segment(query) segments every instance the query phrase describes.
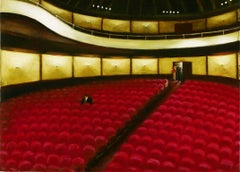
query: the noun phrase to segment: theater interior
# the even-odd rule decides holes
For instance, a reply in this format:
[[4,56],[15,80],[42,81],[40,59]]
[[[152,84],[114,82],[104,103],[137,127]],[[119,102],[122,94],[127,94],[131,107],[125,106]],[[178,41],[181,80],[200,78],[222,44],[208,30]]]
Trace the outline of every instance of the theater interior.
[[[1,85],[0,85],[0,171],[95,172],[238,172],[240,168],[240,115],[239,83],[240,75],[240,0],[87,0],[0,0],[1,39],[0,60]],[[80,102],[85,95],[92,97],[92,104]]]

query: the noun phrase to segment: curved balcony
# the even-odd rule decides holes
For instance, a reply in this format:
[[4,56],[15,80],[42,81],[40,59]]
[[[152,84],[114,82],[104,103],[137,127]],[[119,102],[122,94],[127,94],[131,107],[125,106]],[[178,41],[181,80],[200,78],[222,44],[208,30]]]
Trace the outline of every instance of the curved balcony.
[[26,16],[31,18],[42,24],[57,34],[63,37],[76,41],[97,46],[102,47],[122,49],[149,50],[169,49],[184,48],[196,48],[201,47],[221,45],[235,42],[239,41],[239,25],[233,28],[215,31],[186,34],[169,34],[143,35],[125,34],[104,32],[95,30],[88,29],[81,27],[77,26],[71,22],[68,21],[57,15],[51,13],[38,3],[27,3],[22,1],[14,0],[2,0],[2,13],[11,13]]

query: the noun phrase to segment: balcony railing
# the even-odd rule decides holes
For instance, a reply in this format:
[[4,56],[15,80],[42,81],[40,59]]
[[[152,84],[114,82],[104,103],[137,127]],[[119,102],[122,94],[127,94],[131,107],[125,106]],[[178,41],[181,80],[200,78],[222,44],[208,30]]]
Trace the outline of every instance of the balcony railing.
[[111,38],[129,39],[148,40],[154,40],[173,39],[177,39],[194,38],[205,37],[210,36],[223,35],[237,31],[239,31],[240,29],[240,25],[235,26],[230,28],[222,29],[211,31],[205,31],[196,33],[176,34],[151,34],[147,35],[143,34],[125,33],[121,33],[109,32],[97,30],[89,29],[79,26],[78,26],[73,23],[66,20],[60,16],[49,11],[43,6],[39,3],[33,0],[19,0],[22,1],[27,2],[38,6],[42,8],[50,13],[54,16],[58,18],[58,19],[72,27],[72,28],[77,30],[91,35],[104,37]]

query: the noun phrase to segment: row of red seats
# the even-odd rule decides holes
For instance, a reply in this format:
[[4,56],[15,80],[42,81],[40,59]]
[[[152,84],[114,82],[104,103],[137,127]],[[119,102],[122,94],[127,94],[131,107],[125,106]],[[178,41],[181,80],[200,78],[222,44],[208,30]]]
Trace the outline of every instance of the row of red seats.
[[[202,81],[195,81],[187,80],[184,84],[179,87],[177,91],[173,93],[170,97],[151,114],[149,118],[145,120],[120,148],[114,155],[112,160],[106,166],[105,171],[109,172],[116,171],[189,171],[228,171],[235,172],[239,171],[239,146],[240,141],[239,132],[240,123],[239,112],[239,99],[237,96],[229,97],[227,96],[222,100],[221,89],[227,90],[233,94],[239,95],[239,89],[229,86],[221,84]],[[219,104],[224,104],[229,98],[232,102],[230,110],[226,104],[225,108],[207,104],[213,101]],[[196,95],[200,99],[205,99],[206,101],[195,102]],[[216,95],[213,97],[206,97],[207,93]],[[206,94],[197,94],[197,92],[205,92]],[[204,105],[208,105],[208,108],[202,108]],[[185,90],[189,93],[184,95]]]
[[[91,84],[81,85],[49,90],[42,90],[38,92],[30,93],[23,96],[10,99],[8,101],[1,103],[2,112],[1,117],[5,116],[7,120],[8,124],[5,125],[4,130],[1,134],[0,166],[1,170],[59,170],[64,169],[68,170],[76,168],[84,169],[88,161],[95,156],[98,151],[115,135],[120,128],[124,127],[125,123],[131,120],[134,115],[154,96],[165,89],[165,84],[167,80],[155,79],[153,81],[145,79],[138,79],[134,80],[108,81],[95,82]],[[91,95],[93,99],[93,105],[79,103],[80,98],[86,93]]]

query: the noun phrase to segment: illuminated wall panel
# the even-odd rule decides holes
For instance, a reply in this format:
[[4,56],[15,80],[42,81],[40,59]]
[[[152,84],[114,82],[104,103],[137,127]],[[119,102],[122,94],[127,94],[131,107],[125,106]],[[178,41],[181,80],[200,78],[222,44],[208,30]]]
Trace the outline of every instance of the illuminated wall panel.
[[31,0],[32,2],[40,4],[39,3],[42,1],[40,0]]
[[153,59],[149,58],[139,58],[135,59],[132,59],[132,74],[158,74],[158,59],[156,58]]
[[237,22],[240,22],[240,9],[238,9],[237,12]]
[[17,84],[22,83],[31,82],[40,80],[40,72],[39,57],[41,57],[37,54],[25,53],[8,51],[2,50],[1,53],[1,86]]
[[42,4],[44,8],[45,8],[53,14],[59,16],[59,17],[64,19],[65,21],[72,22],[72,12],[62,9],[51,4],[43,0],[42,0],[41,4]]
[[101,30],[102,26],[101,27],[102,23],[102,18],[98,17],[89,16],[80,14],[73,13],[73,17],[74,23],[76,26],[80,26],[85,28],[92,29]]
[[102,65],[103,71],[103,75],[129,75],[130,73],[130,59],[123,58],[119,57],[115,57],[111,58],[103,58]]
[[175,24],[179,22],[177,21],[159,21],[159,32],[162,33],[171,33],[175,32]]
[[131,32],[133,33],[137,33],[152,34],[157,34],[158,32],[158,22],[156,21],[132,21],[131,26]]
[[231,54],[227,55],[223,55],[213,56],[208,56],[208,75],[219,76],[234,78],[236,78],[236,65],[237,67],[236,60],[236,54]]
[[191,23],[192,25],[192,29],[193,31],[197,31],[204,30],[206,28],[205,19],[199,19],[197,20],[180,21],[159,21],[159,29],[160,33],[174,33],[175,31],[175,24],[186,24]]
[[103,19],[103,29],[104,31],[117,32],[130,32],[130,21],[128,20],[120,20],[106,19],[107,18]]
[[185,57],[167,58],[160,58],[159,61],[159,73],[162,74],[171,74],[172,72],[173,61],[174,62],[180,62],[178,61],[187,62],[192,62],[192,74],[195,75],[206,75],[206,57],[204,56],[201,56],[197,57]]
[[65,56],[49,55],[46,54],[42,55],[42,79],[45,80],[54,79],[71,78],[72,76],[72,56]]
[[193,31],[199,31],[207,29],[206,28],[206,23],[205,19],[201,19],[197,20],[193,20],[187,22],[189,23],[192,23],[192,27]]
[[208,18],[207,19],[207,28],[213,28],[222,26],[226,26],[231,25],[236,23],[237,19],[236,11],[231,11],[233,12],[229,12],[221,15],[215,16]]
[[100,76],[101,74],[101,60],[100,58],[92,57],[74,57],[74,77],[83,77],[96,76]]

